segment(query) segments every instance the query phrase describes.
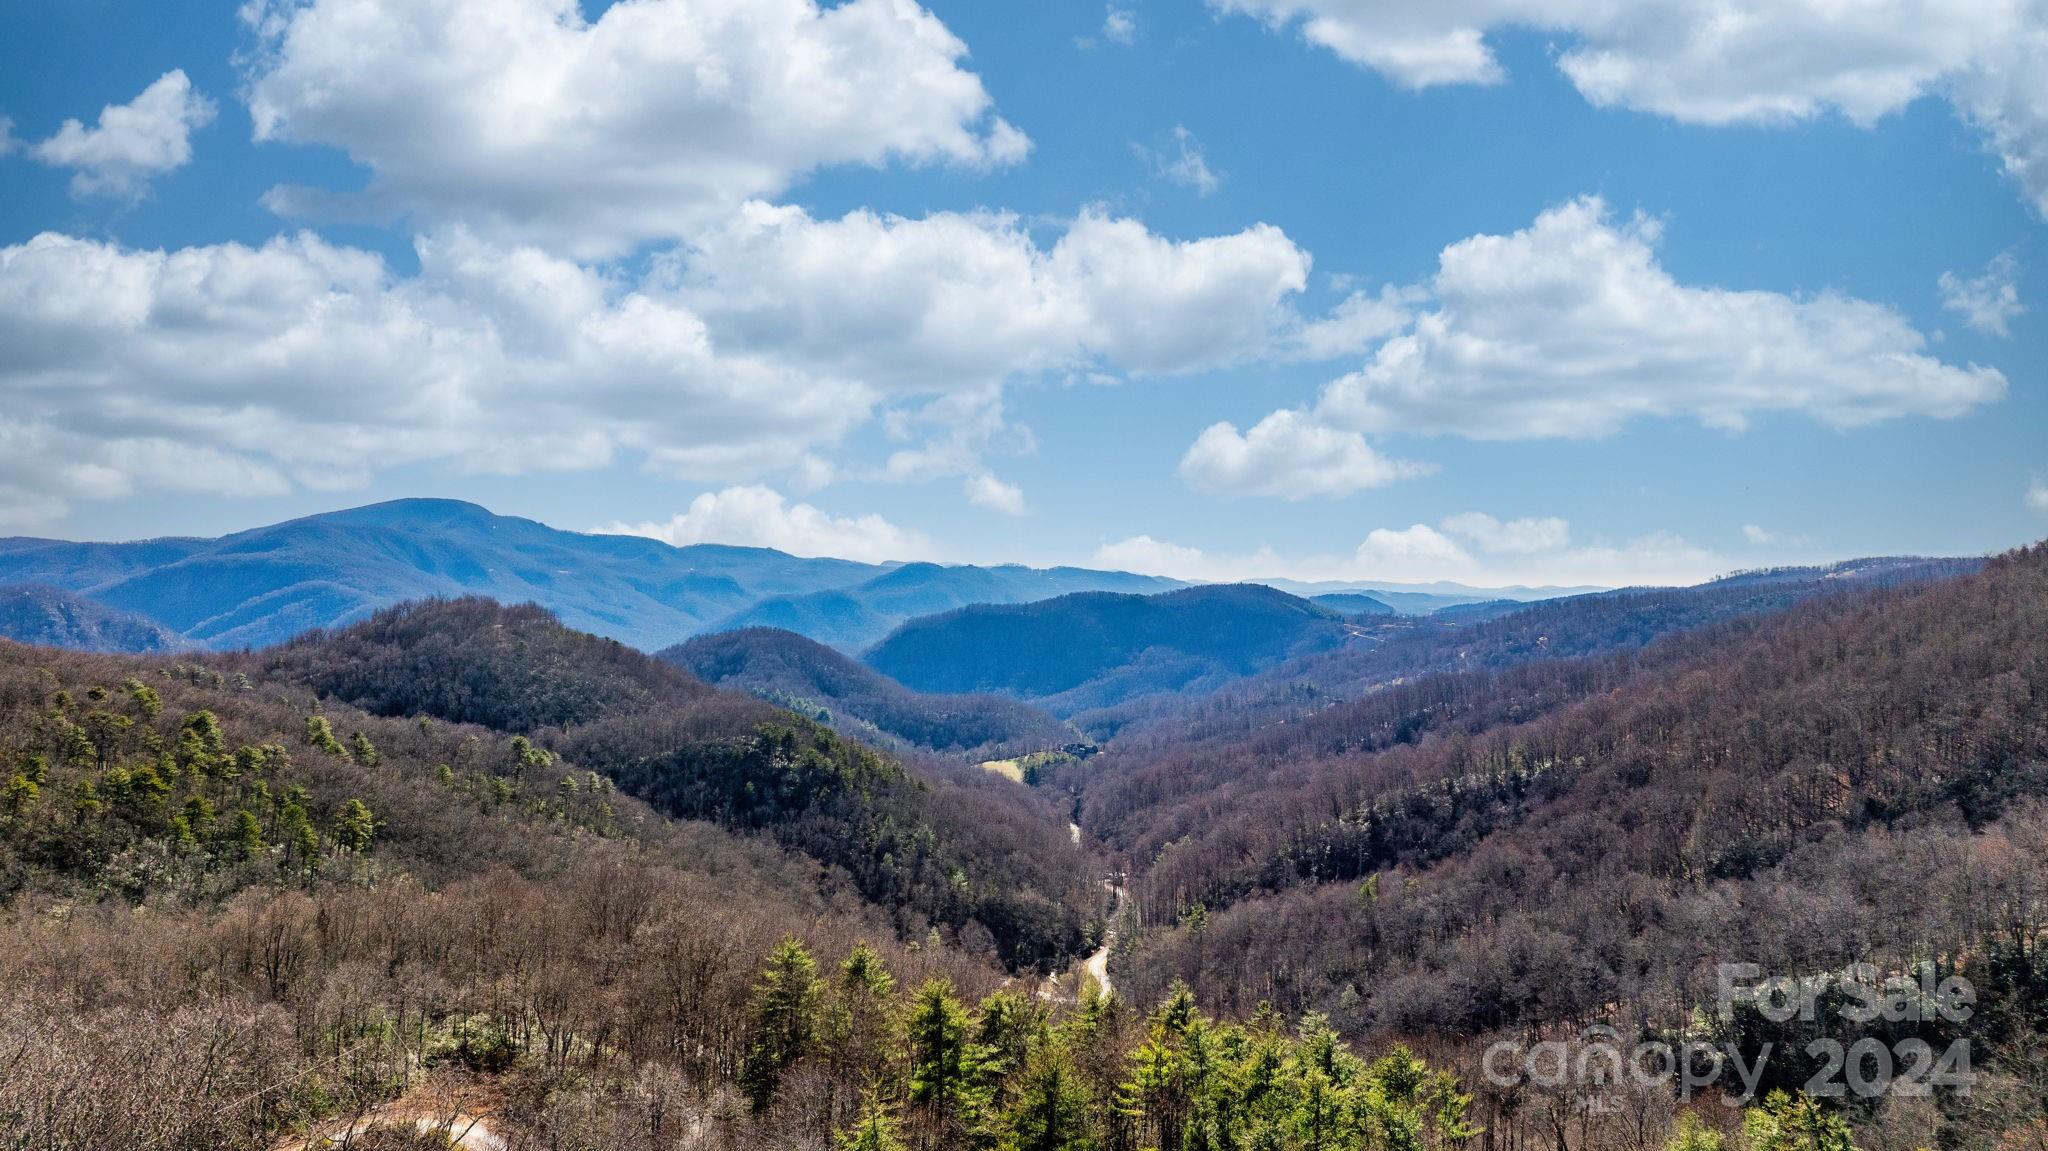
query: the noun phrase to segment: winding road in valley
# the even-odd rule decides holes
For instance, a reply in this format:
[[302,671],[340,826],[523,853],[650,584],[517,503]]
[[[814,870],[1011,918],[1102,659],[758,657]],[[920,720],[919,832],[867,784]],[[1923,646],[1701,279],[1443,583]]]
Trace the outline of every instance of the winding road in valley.
[[[1119,922],[1124,911],[1125,889],[1116,879],[1104,878],[1100,882],[1112,895],[1112,904],[1100,946],[1082,961],[1079,969],[1083,977],[1073,991],[1076,998],[1088,977],[1096,981],[1103,995],[1113,994],[1113,987],[1108,972],[1108,961],[1117,940]],[[1055,998],[1060,996],[1060,981],[1069,973],[1062,973],[1049,978],[1047,987],[1039,992],[1043,998]],[[1069,830],[1073,843],[1078,847],[1082,841],[1082,830],[1078,823],[1069,821]]]
[[1117,939],[1117,927],[1124,909],[1125,893],[1124,888],[1113,880],[1104,879],[1103,883],[1113,894],[1112,908],[1105,928],[1101,946],[1084,961],[1082,968],[1086,975],[1094,979],[1100,987],[1102,995],[1107,996],[1114,992],[1107,968],[1109,959]]

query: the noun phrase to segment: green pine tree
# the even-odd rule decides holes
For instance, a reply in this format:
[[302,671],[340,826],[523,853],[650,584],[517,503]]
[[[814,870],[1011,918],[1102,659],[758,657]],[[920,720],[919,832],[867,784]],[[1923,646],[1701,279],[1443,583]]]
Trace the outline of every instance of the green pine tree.
[[359,854],[368,851],[376,835],[377,824],[370,809],[358,799],[351,798],[344,804],[336,817],[333,829],[333,839],[338,846]]
[[180,726],[175,762],[180,769],[201,776],[212,776],[228,759],[219,720],[211,711],[202,710],[186,716]]
[[1668,1151],[1723,1151],[1725,1136],[1719,1131],[1707,1126],[1692,1111],[1685,1111],[1679,1115],[1672,1134],[1666,1146]]
[[1855,1151],[1850,1128],[1842,1117],[1826,1109],[1820,1100],[1803,1092],[1789,1094],[1781,1090],[1773,1090],[1764,1100],[1745,1110],[1743,1124],[1745,1139],[1751,1151]]
[[841,1134],[839,1140],[842,1151],[905,1151],[905,1146],[898,1133],[898,1126],[892,1112],[874,1091],[866,1093],[857,1122]]
[[380,761],[380,754],[368,736],[362,732],[358,731],[351,734],[349,745],[352,757],[358,763],[366,767],[376,767]]
[[1026,1062],[1017,1091],[1017,1100],[1008,1117],[1002,1151],[1090,1151],[1096,1144],[1089,1124],[1089,1095],[1062,1042],[1050,1040],[1039,1044]]
[[252,812],[244,809],[237,811],[234,822],[234,828],[229,841],[234,857],[244,860],[251,859],[263,852],[266,846],[260,822]]
[[327,754],[342,757],[347,756],[347,751],[335,737],[330,723],[325,716],[314,715],[307,718],[306,725],[306,744]]
[[317,860],[319,849],[319,837],[306,809],[300,802],[290,801],[285,804],[279,813],[278,832],[280,839],[300,867],[310,870]]
[[787,1070],[807,1053],[813,1042],[818,1004],[822,991],[814,960],[798,939],[786,937],[766,961],[756,986],[751,1011],[751,1041],[741,1069],[741,1086],[755,1112],[765,1109],[772,1101]]
[[971,1039],[967,1011],[955,996],[950,981],[935,978],[918,989],[905,1023],[911,1059],[909,1099],[918,1112],[921,1147],[956,1147],[980,1126],[986,1114],[983,1070],[988,1054]]

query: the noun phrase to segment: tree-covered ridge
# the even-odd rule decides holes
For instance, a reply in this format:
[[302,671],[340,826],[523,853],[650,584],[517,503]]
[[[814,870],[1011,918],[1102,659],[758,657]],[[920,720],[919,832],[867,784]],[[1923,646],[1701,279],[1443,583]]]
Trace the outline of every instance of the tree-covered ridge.
[[1420,676],[1452,674],[1641,649],[1665,637],[1773,615],[1812,599],[1949,579],[1979,570],[1982,560],[1894,558],[1739,574],[1694,587],[1625,589],[1518,604],[1490,604],[1476,617],[1445,610],[1424,618],[1360,620],[1360,634],[1341,646],[1313,651],[1224,684],[1198,700],[1145,698],[1079,713],[1074,721],[1103,738],[1114,734],[1124,748],[1175,745],[1232,737],[1285,721],[1297,721],[1320,710]]
[[[612,783],[516,736],[472,725],[371,716],[341,703],[209,665],[75,654],[0,644],[0,897],[79,896],[202,905],[248,888],[345,882],[398,869],[431,882],[501,864],[531,873],[610,841],[665,855],[673,850],[726,869],[771,876],[783,870],[782,857],[709,828],[661,820],[642,803],[617,794]],[[812,882],[781,876],[775,882],[802,893]]]
[[166,652],[186,646],[177,634],[142,615],[111,608],[83,596],[46,585],[16,584],[0,586],[0,639],[73,650],[107,652]]
[[249,656],[215,658],[224,666],[307,688],[383,714],[481,722],[512,732],[676,816],[766,835],[817,860],[861,896],[896,915],[912,937],[934,925],[972,937],[1014,966],[1046,968],[1082,951],[1102,905],[1087,858],[1071,844],[1045,797],[934,772],[914,776],[900,763],[814,722],[741,693],[714,689],[682,670],[618,644],[566,629],[538,607],[507,607],[475,598],[406,605],[381,612],[359,625]]
[[1037,569],[1014,565],[986,567],[907,563],[857,583],[821,591],[767,598],[710,626],[713,633],[767,628],[791,631],[844,652],[856,653],[872,646],[907,621],[974,604],[1026,603],[1078,592],[1150,594],[1184,586],[1177,580],[1119,572],[1060,567]]
[[[915,690],[946,693],[1000,691],[1029,699],[1047,699],[1097,684],[1088,705],[1150,692],[1179,690],[1196,681],[1242,675],[1304,651],[1337,645],[1345,634],[1337,613],[1259,584],[1192,588],[1150,596],[1082,592],[1032,604],[972,606],[906,623],[864,656],[868,664]],[[1062,700],[1055,713],[1080,705],[1080,700]]]
[[294,687],[200,664],[77,655],[0,643],[0,987],[0,1147],[48,1149],[149,1145],[176,1148],[271,1147],[278,1133],[368,1106],[421,1083],[508,1069],[603,1065],[629,1069],[664,1051],[664,1073],[710,1094],[735,1080],[745,1052],[744,1009],[755,960],[792,927],[823,946],[846,948],[859,938],[901,969],[987,990],[999,979],[991,963],[947,945],[936,931],[898,943],[900,921],[820,885],[817,863],[708,825],[664,818],[523,736],[432,720],[376,717]]
[[389,715],[424,715],[518,732],[586,724],[607,716],[659,707],[686,708],[713,697],[700,681],[650,659],[620,643],[563,627],[552,614],[534,604],[507,606],[479,597],[406,603],[376,613],[359,624],[333,632],[314,632],[252,657],[262,672],[300,681],[324,695],[349,700],[369,711]]
[[[2042,1117],[2034,1037],[2048,1027],[2048,965],[2038,944],[2048,869],[2048,547],[2001,556],[1975,576],[1810,600],[1785,612],[1670,638],[1636,654],[1553,661],[1416,681],[1290,723],[1138,764],[1109,755],[1089,767],[1083,814],[1093,828],[1129,846],[1138,930],[1117,982],[1140,996],[1185,979],[1205,1004],[1240,1013],[1267,999],[1290,1011],[1325,1010],[1347,1034],[1492,1037],[1571,1034],[1594,1022],[1652,1035],[1683,1033],[1713,996],[1716,964],[1735,960],[1802,976],[1868,961],[1883,970],[1965,974],[1985,1003],[1967,1031],[1986,1081],[2020,1099],[1992,1120],[1951,1099],[1923,1118],[1957,1146],[1976,1133],[2021,1130]],[[1751,1049],[1801,1050],[1812,1034],[1765,1027],[1733,1035]],[[1531,1098],[1481,1092],[1481,1113],[1491,1126],[1517,1106],[1525,1123]],[[1853,1105],[1858,1128],[1899,1131],[1908,1113]],[[1771,1086],[1797,1088],[1815,1067],[1780,1056]]]
[[748,692],[833,725],[856,736],[976,759],[988,759],[1057,747],[1078,738],[1068,727],[1039,709],[994,695],[930,695],[910,690],[845,655],[795,633],[767,628],[751,628],[700,637],[659,653],[661,659],[687,669],[708,682]]
[[[1652,592],[1457,626],[1468,670],[1417,674],[1335,705],[1311,692],[1230,710],[1213,696],[1190,713],[1184,739],[1152,722],[1031,789],[931,757],[899,757],[526,610],[471,600],[421,604],[265,654],[158,659],[95,657],[0,645],[0,987],[0,1147],[271,1147],[278,1135],[482,1112],[514,1148],[1233,1149],[1672,1151],[2011,1151],[2048,1127],[2036,1037],[2048,1033],[2048,704],[2048,551],[2005,556],[1974,577],[1822,594],[1770,575],[1676,599]],[[1825,1102],[1796,1093],[1816,1067],[1797,1054],[1776,1061],[1747,1111],[1694,1105],[1647,1087],[1593,1110],[1582,1092],[1486,1081],[1483,1056],[1495,1039],[1573,1041],[1596,1023],[1630,1040],[1690,1035],[1795,1053],[1826,1031],[1756,1016],[1704,1017],[1723,957],[1805,977],[1853,962],[1973,981],[1980,1009],[1964,1026],[1886,1028],[1886,1041],[1972,1042],[1983,1086],[1967,1100]],[[1118,992],[1152,1014],[1036,977],[1088,947],[1114,871],[1129,871],[1112,972]],[[1107,865],[1065,839],[1074,800],[1085,825],[1123,858]]]
[[[2048,753],[2048,730],[2038,700],[2048,680],[2048,651],[2027,639],[2048,622],[2048,558],[2038,549],[2002,558],[1980,576],[1813,601],[1768,621],[1740,620],[1719,629],[1674,637],[1641,655],[1522,663],[1505,670],[1423,678],[1192,753],[1183,746],[1164,762],[1105,760],[1086,795],[1091,819],[1105,836],[1142,852],[1166,853],[1151,874],[1219,873],[1199,860],[1203,838],[1214,838],[1244,888],[1357,878],[1381,868],[1456,854],[1535,805],[1566,797],[1566,810],[1616,812],[1640,794],[1674,786],[1692,794],[1717,781],[1743,807],[1759,803],[1759,782],[1822,769],[1839,773],[1830,804],[1788,820],[1776,809],[1739,819],[1701,833],[1714,855],[1691,866],[1706,876],[1740,876],[1782,858],[1805,825],[1824,820],[1860,827],[1942,810],[1979,827],[2040,783],[2028,768]],[[1176,898],[1211,903],[1232,897],[1228,886],[1180,890]],[[1156,775],[1168,775],[1187,805],[1160,804]],[[1246,861],[1275,865],[1262,875],[1244,870]],[[1699,805],[1703,819],[1726,805]],[[1946,733],[1977,732],[1960,743]]]

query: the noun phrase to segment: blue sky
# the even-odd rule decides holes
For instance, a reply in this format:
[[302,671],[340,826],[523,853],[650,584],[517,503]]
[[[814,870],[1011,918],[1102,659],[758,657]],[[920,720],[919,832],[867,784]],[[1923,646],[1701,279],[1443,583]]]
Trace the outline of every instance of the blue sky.
[[2048,200],[2048,24],[2034,0],[1962,6],[1757,4],[1743,41],[1717,41],[1682,0],[1651,0],[1626,25],[1587,23],[1568,0],[1432,5],[1336,0],[999,4],[894,0],[649,0],[614,11],[536,0],[328,0],[250,7],[89,1],[0,12],[0,115],[13,123],[0,168],[0,458],[0,531],[91,538],[208,533],[399,495],[455,496],[551,523],[870,557],[1113,564],[1177,575],[1587,583],[1690,580],[1737,567],[1893,552],[1982,553],[2048,535],[2048,325],[2040,308]]

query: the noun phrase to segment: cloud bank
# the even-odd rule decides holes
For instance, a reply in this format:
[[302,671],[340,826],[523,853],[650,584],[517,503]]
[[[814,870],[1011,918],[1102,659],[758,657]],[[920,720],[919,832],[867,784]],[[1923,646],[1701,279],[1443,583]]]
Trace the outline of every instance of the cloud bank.
[[879,516],[835,517],[805,502],[792,504],[780,493],[762,485],[730,487],[696,496],[688,510],[666,521],[634,524],[615,523],[595,529],[597,533],[642,536],[681,546],[704,543],[771,548],[799,556],[840,558],[868,562],[932,558],[932,543],[917,533],[898,527]]
[[260,44],[249,65],[249,101],[257,139],[338,147],[373,173],[368,192],[345,200],[307,189],[279,188],[269,200],[281,212],[366,211],[402,214],[429,226],[459,224],[497,240],[590,256],[613,255],[646,241],[679,238],[824,166],[898,162],[980,168],[1016,163],[1030,151],[1027,136],[997,116],[980,78],[960,66],[967,47],[933,15],[910,0],[855,0],[825,7],[811,0],[648,0],[611,6],[591,22],[574,0],[261,0],[244,10]]
[[1796,415],[1845,429],[1906,417],[1954,418],[2005,396],[2008,380],[1993,367],[1949,364],[1928,354],[1928,340],[1896,308],[1832,293],[1809,297],[1681,284],[1657,262],[1661,223],[1644,216],[1618,222],[1602,200],[1588,196],[1543,211],[1530,227],[1509,235],[1476,235],[1443,248],[1436,273],[1423,287],[1352,299],[1374,323],[1406,325],[1378,345],[1363,367],[1326,385],[1312,409],[1275,412],[1244,435],[1227,423],[1207,429],[1182,461],[1182,476],[1198,489],[1281,496],[1342,495],[1399,478],[1404,472],[1373,454],[1365,436],[1454,435],[1480,440],[1583,439],[1611,436],[1638,420],[1679,418],[1738,433],[1759,416]]
[[1780,124],[1836,113],[1866,128],[1923,96],[1943,96],[1981,137],[2034,207],[2048,216],[2048,24],[2048,0],[1893,0],[1848,4],[1832,0],[1637,0],[1624,4],[1549,0],[1209,0],[1217,11],[1247,13],[1278,27],[1298,27],[1303,37],[1406,88],[1501,83],[1508,77],[1486,38],[1507,28],[1531,29],[1565,38],[1555,64],[1589,102],[1705,125]]
[[1474,511],[1449,517],[1437,523],[1370,530],[1349,554],[1282,555],[1267,547],[1247,554],[1214,553],[1141,535],[1103,545],[1094,555],[1095,564],[1170,577],[1219,582],[1282,578],[1309,581],[1416,583],[1452,581],[1475,586],[1550,585],[1650,586],[1694,584],[1731,569],[1727,559],[1671,533],[1657,532],[1624,541],[1575,542],[1569,523],[1557,517],[1524,517],[1505,521]]

